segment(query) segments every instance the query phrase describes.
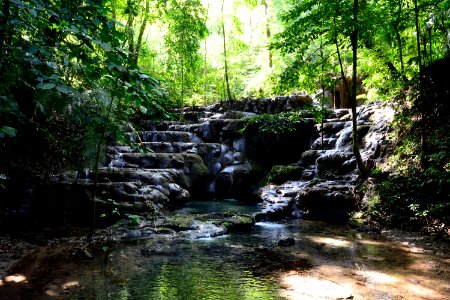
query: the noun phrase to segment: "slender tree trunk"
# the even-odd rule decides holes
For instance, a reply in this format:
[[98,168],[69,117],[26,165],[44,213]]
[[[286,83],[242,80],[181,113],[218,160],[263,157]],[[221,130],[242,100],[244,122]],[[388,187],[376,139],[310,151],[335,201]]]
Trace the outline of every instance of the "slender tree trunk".
[[4,46],[7,33],[7,24],[9,16],[10,10],[10,1],[8,0],[4,0],[3,6],[2,9],[2,15],[0,19],[0,69],[4,70],[3,69],[3,58]]
[[400,23],[402,11],[402,0],[399,0],[398,7],[398,16],[397,14],[398,21],[397,19],[398,22],[395,27],[395,32],[399,49],[399,56],[401,68],[401,75],[403,79],[405,75],[404,71],[403,52],[403,48],[400,33],[398,28],[398,24]]
[[[264,10],[265,8],[266,26],[266,33],[267,43],[269,46],[270,42],[271,34],[270,28],[269,21],[268,9],[267,0],[263,0]],[[272,68],[273,66],[273,58],[272,53],[270,49],[268,49],[268,58],[269,68]]]
[[324,109],[325,93],[325,89],[323,77],[324,77],[324,64],[323,47],[322,38],[321,36],[320,45],[321,67],[321,75],[320,79],[322,92],[321,105],[321,148],[323,151],[324,145],[324,129],[323,131],[324,125],[324,119],[322,115]]
[[132,9],[133,4],[130,2],[133,2],[129,0],[127,1],[127,5],[129,8],[128,17],[126,25],[126,29],[128,34],[128,43],[129,57],[129,61],[132,62],[134,61],[135,48],[134,39],[135,34],[134,31],[134,15]]
[[184,104],[185,84],[185,78],[184,61],[182,54],[181,57],[181,97],[179,107],[181,108]]
[[224,13],[224,0],[222,0],[222,23],[223,41],[224,61],[224,73],[226,86],[226,90],[228,99],[228,101],[232,102],[233,100],[230,89],[229,80],[228,68],[227,55],[226,48],[227,50],[226,43],[226,34],[225,30]]
[[402,80],[406,81],[405,79],[403,56],[403,47],[400,33],[399,29],[399,25],[401,21],[402,9],[403,11],[402,4],[402,0],[399,0],[398,3],[397,20],[395,20],[393,25],[394,27],[395,35],[398,47],[399,55],[401,76]]
[[140,27],[139,33],[136,45],[136,47],[134,55],[134,63],[137,67],[141,48],[142,48],[143,38],[147,25],[148,21],[148,17],[150,4],[150,0],[146,0],[145,5],[145,10],[143,14],[143,18],[142,23]]
[[[203,75],[204,79],[203,86],[203,98],[204,106],[208,105],[207,104],[207,40],[205,37],[204,44],[204,64]],[[209,12],[209,3],[205,11],[207,12],[205,20],[205,22],[207,21]]]
[[428,31],[429,47],[429,61],[430,63],[433,62],[432,45],[432,39],[431,30],[432,32],[431,26],[429,29],[428,27]]
[[204,78],[203,87],[203,98],[204,106],[208,105],[207,104],[207,65],[207,40],[205,37],[204,44],[204,65],[203,74]]
[[441,22],[443,35],[445,41],[446,40],[447,42],[445,44],[447,51],[447,55],[450,55],[450,41],[448,41],[448,38],[446,24],[445,25],[446,18],[444,14],[442,14]]
[[253,26],[252,18],[251,14],[249,14],[249,18],[250,32],[249,50],[249,53],[252,53],[253,51],[253,35],[254,31],[252,26]]
[[356,94],[357,96],[357,60],[358,38],[358,29],[359,25],[358,20],[358,15],[359,11],[358,4],[358,0],[354,0],[353,9],[354,26],[353,30],[351,34],[352,58],[353,62],[352,79],[352,85],[350,97],[350,101],[352,113],[353,139],[353,150],[357,163],[359,169],[362,177],[364,178],[368,176],[368,171],[366,167],[363,162],[360,152],[359,145],[359,139],[357,127]]
[[403,80],[405,75],[404,70],[403,53],[402,43],[401,41],[401,37],[397,26],[395,26],[395,33],[397,41],[399,53],[400,67],[401,73],[401,77]]
[[[116,0],[111,0],[111,16],[113,20],[117,20],[116,5]],[[113,23],[114,29],[115,27],[115,23]]]
[[425,142],[424,139],[425,132],[424,119],[424,102],[423,79],[423,71],[422,60],[420,35],[419,16],[419,12],[417,2],[417,0],[414,0],[415,25],[416,31],[416,39],[418,56],[419,68],[419,91],[418,104],[420,111],[420,129],[421,151],[421,156],[423,159],[424,147]]

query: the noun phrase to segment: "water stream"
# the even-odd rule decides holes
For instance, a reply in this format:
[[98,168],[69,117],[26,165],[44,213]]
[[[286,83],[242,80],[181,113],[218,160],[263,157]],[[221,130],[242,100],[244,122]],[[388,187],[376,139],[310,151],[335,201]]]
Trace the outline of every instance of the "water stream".
[[[233,233],[222,237],[194,239],[188,235],[158,234],[145,238],[128,240],[117,243],[104,242],[91,247],[77,246],[72,243],[47,246],[30,256],[14,269],[10,282],[6,276],[0,287],[0,299],[206,299],[249,299],[448,299],[450,291],[449,274],[450,261],[447,248],[432,247],[414,237],[360,233],[350,227],[303,220],[291,220],[274,223],[258,222],[250,232]],[[233,200],[210,202],[191,202],[173,214],[188,214],[193,216],[207,212],[224,212],[232,210],[243,213],[252,213],[259,209],[259,205],[249,205]],[[294,238],[295,244],[288,246],[279,246],[279,241],[287,238]]]
[[[230,234],[222,237],[197,239],[157,237],[122,246],[113,252],[103,275],[93,277],[100,283],[93,289],[86,289],[75,295],[88,298],[101,292],[105,292],[104,299],[305,299],[344,299],[354,297],[358,299],[444,299],[438,290],[450,287],[444,276],[436,278],[432,282],[428,277],[436,266],[430,252],[425,249],[397,242],[380,235],[363,234],[344,226],[301,220],[290,220],[276,223],[265,222],[257,223],[251,232]],[[234,211],[242,213],[251,213],[258,210],[259,205],[249,205],[233,200],[209,202],[193,202],[173,213],[194,215],[204,213]],[[287,247],[278,246],[279,241],[287,238],[295,238],[295,244]],[[448,277],[448,265],[445,273]]]

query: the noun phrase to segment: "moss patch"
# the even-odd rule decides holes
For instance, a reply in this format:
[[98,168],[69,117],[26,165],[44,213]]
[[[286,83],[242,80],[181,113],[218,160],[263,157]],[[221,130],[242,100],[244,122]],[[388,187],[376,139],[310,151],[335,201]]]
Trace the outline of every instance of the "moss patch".
[[176,215],[177,216],[173,216],[167,217],[165,221],[163,226],[172,229],[176,231],[182,231],[189,230],[191,227],[193,223],[194,219],[192,216]]
[[299,166],[292,166],[277,165],[273,166],[267,178],[267,183],[269,183],[280,184],[290,180],[298,180],[301,176],[304,169],[305,168],[303,168]]

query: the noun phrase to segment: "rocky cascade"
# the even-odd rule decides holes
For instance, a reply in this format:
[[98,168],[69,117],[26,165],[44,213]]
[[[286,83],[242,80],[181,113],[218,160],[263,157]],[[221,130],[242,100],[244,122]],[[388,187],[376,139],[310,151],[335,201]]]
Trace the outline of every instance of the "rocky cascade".
[[[251,127],[243,135],[240,130],[244,127],[243,117],[264,113],[276,113],[297,108],[310,100],[307,96],[296,95],[271,99],[249,99],[237,102],[217,104],[209,107],[180,109],[180,121],[165,121],[157,123],[141,120],[141,131],[130,130],[127,134],[133,142],[132,145],[110,145],[106,165],[99,169],[96,195],[97,211],[100,226],[110,224],[126,215],[135,214],[149,218],[162,213],[167,209],[181,206],[190,199],[204,200],[234,198],[246,201],[263,201],[262,210],[255,216],[255,220],[274,220],[290,216],[297,218],[303,216],[320,219],[340,221],[355,204],[355,196],[358,174],[351,148],[352,133],[350,112],[344,109],[332,111],[322,128],[306,115],[296,130],[282,134],[270,134]],[[90,208],[94,174],[72,172],[53,176],[51,180],[52,186],[47,186],[35,192],[34,213],[45,219],[48,211],[60,211],[59,218],[51,217],[54,223],[82,224],[87,222],[86,213]],[[377,102],[359,108],[358,127],[363,158],[369,166],[374,166],[384,157],[386,150],[387,120],[392,111]],[[258,190],[265,174],[275,165],[289,164],[294,173]]]
[[[262,113],[275,113],[293,109],[310,100],[306,97],[297,95],[272,99],[249,99],[232,103],[228,102],[200,108],[185,108],[180,110],[181,121],[166,121],[158,123],[142,121],[144,131],[128,133],[136,146],[115,146],[110,148],[110,161],[107,167],[101,170],[101,178],[113,182],[121,182],[121,186],[134,187],[126,189],[120,188],[121,195],[114,195],[121,199],[133,198],[156,199],[155,203],[162,203],[166,206],[176,206],[190,197],[201,199],[224,198],[241,198],[249,196],[252,192],[256,193],[258,181],[262,178],[265,157],[261,158],[264,149],[254,150],[262,145],[267,145],[267,141],[240,133],[243,126],[243,118]],[[304,145],[310,138],[310,133],[295,138],[304,140]],[[284,137],[286,143],[291,137]],[[309,123],[311,132],[313,122]]]
[[[108,147],[108,159],[104,166],[99,169],[96,196],[97,210],[100,226],[110,224],[125,215],[135,214],[150,218],[161,213],[165,210],[180,206],[190,199],[214,199],[235,198],[243,200],[255,199],[259,182],[272,162],[284,163],[290,160],[298,159],[301,152],[309,147],[314,127],[312,120],[299,125],[304,129],[281,137],[253,132],[244,135],[239,131],[244,127],[243,117],[264,113],[275,113],[293,109],[311,100],[302,94],[286,97],[279,97],[272,99],[248,99],[241,101],[219,103],[209,107],[179,109],[180,120],[156,122],[141,120],[141,131],[128,131],[132,145],[116,145]],[[51,186],[46,186],[36,193],[38,201],[34,201],[34,211],[44,220],[47,211],[60,211],[60,219],[52,217],[53,223],[87,223],[86,212],[90,210],[90,200],[92,196],[94,174],[88,171],[84,174],[71,171],[51,177]],[[302,151],[292,145],[292,140],[298,140],[302,146]],[[289,156],[285,149],[290,149]]]
[[[324,123],[322,129],[320,124],[315,126],[320,136],[311,144],[311,149],[303,152],[299,161],[290,165],[302,170],[299,175],[286,182],[279,184],[270,184],[260,189],[258,193],[263,202],[262,209],[255,217],[256,221],[278,220],[285,217],[316,219],[337,222],[344,222],[348,220],[348,213],[354,209],[361,198],[358,187],[358,178],[359,174],[356,161],[352,152],[352,132],[351,111],[346,109],[333,110]],[[383,162],[387,157],[389,124],[394,114],[393,109],[379,102],[375,102],[358,108],[358,130],[361,153],[364,163],[370,168],[374,167]]]

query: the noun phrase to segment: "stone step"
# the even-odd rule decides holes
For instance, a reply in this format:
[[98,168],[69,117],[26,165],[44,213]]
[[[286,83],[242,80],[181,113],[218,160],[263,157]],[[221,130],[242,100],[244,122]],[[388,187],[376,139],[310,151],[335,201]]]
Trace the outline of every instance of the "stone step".
[[311,150],[331,150],[335,149],[336,146],[336,142],[337,138],[333,137],[323,138],[323,143],[322,145],[322,140],[320,137],[314,141],[311,146]]
[[[221,149],[221,143],[204,143],[196,144],[198,143],[170,142],[144,142],[138,145],[156,153],[186,153],[197,154],[203,158],[207,156],[211,153],[214,155],[220,155]],[[110,154],[128,153],[140,153],[139,149],[128,146],[112,146],[108,148]]]
[[134,182],[122,182],[100,183],[97,185],[98,193],[104,201],[114,201],[118,203],[141,203],[143,206],[147,202],[165,207],[170,206],[175,206],[189,200],[190,196],[189,192],[175,183],[152,185],[145,183],[132,181]]
[[349,121],[337,121],[335,122],[325,122],[322,128],[322,124],[317,124],[315,125],[316,129],[319,133],[324,132],[328,135],[337,133],[345,128],[351,127],[353,122]]
[[221,143],[186,143],[176,142],[172,143],[166,142],[147,142],[142,144],[144,146],[150,149],[156,153],[185,153],[198,154],[200,157],[205,158],[210,154],[220,156],[221,148]]
[[209,143],[217,143],[223,140],[236,138],[240,136],[239,130],[243,128],[244,124],[242,120],[238,119],[210,119],[201,123],[193,124],[176,124],[169,126],[168,130],[171,131],[189,132],[194,133],[202,140]]
[[176,169],[180,172],[179,184],[184,188],[189,189],[202,181],[206,182],[206,178],[209,174],[209,170],[205,165],[200,157],[196,154],[174,153],[148,153],[144,154],[140,153],[124,153],[119,155],[115,160],[111,161],[109,167],[112,168],[141,169]]
[[140,182],[148,184],[158,184],[172,182],[177,182],[180,176],[180,171],[174,168],[170,169],[153,169],[131,168],[99,168],[98,173],[98,178],[99,182],[107,183],[110,182]]
[[[164,153],[168,154],[172,153],[183,154],[195,154],[199,156],[207,167],[211,176],[217,175],[219,170],[224,166],[238,162],[240,152],[237,152],[234,156],[234,152],[230,152],[230,148],[218,143],[204,143],[200,144],[190,143],[185,143],[151,142],[147,142],[140,145],[154,152],[152,153]],[[139,149],[133,149],[128,146],[116,146],[109,150],[111,157],[116,157],[116,164],[110,166],[122,166],[121,162],[120,155],[127,153],[140,153]]]
[[[174,142],[195,143],[202,143],[203,141],[197,136],[193,132],[179,131],[140,131],[138,133],[140,138],[142,142]],[[130,139],[136,142],[141,142],[137,138],[133,132]]]
[[200,123],[190,124],[178,123],[174,123],[176,124],[170,124],[167,129],[169,131],[173,131],[190,132],[196,132],[200,125]]
[[301,160],[300,158],[299,164],[305,167],[308,167],[312,165],[320,164],[328,162],[330,167],[335,164],[341,163],[341,164],[345,161],[350,159],[354,156],[352,152],[348,151],[330,150],[309,150],[302,153]]
[[280,185],[270,185],[262,188],[258,191],[258,195],[263,201],[260,211],[254,216],[256,222],[265,221],[272,221],[279,220],[289,215],[289,211],[294,211],[295,196],[308,184],[308,181],[290,181]]

